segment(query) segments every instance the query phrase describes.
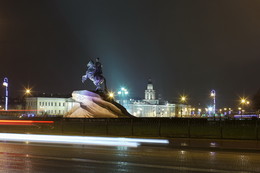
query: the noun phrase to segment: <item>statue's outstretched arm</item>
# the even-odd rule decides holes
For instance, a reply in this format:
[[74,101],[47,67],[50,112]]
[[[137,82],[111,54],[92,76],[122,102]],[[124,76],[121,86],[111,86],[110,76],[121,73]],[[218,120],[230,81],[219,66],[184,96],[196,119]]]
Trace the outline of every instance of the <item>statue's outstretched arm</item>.
[[88,76],[87,75],[83,75],[82,78],[82,83],[83,83],[87,80]]

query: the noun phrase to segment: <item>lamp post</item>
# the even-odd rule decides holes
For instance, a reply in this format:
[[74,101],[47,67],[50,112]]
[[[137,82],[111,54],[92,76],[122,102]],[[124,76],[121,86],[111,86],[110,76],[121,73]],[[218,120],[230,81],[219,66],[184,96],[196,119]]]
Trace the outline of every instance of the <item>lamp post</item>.
[[24,94],[22,98],[22,103],[23,101],[22,106],[22,107],[25,111],[26,107],[26,98],[32,94],[32,92],[30,88],[25,88],[25,90]]
[[[180,97],[180,102],[183,104],[187,101],[187,97],[183,95],[183,96]],[[182,119],[183,109],[183,105],[181,107],[181,117]]]
[[213,108],[212,113],[213,111],[214,121],[215,119],[216,105],[216,92],[213,88],[213,91],[212,89],[210,95],[213,99]]
[[121,104],[123,105],[124,102],[124,98],[129,94],[128,90],[123,87],[118,91],[118,94],[121,98]]
[[[245,106],[244,105],[249,105],[251,103],[246,98],[241,98],[240,102],[242,106],[241,106],[242,107],[242,110],[241,110],[241,118],[242,118],[243,111],[245,111]],[[243,110],[244,109],[244,110]]]
[[3,82],[3,86],[7,87],[6,88],[5,93],[5,110],[8,110],[8,79],[9,78],[5,77]]

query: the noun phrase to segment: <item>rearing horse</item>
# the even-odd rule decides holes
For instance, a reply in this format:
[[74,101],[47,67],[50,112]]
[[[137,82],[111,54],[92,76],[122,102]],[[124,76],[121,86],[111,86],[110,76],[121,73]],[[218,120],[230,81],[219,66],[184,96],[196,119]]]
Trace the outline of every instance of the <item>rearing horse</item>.
[[89,78],[94,84],[97,88],[96,87],[96,91],[101,90],[101,86],[104,82],[104,91],[107,92],[106,80],[104,76],[101,74],[97,73],[97,69],[94,62],[91,60],[90,60],[87,65],[87,69],[86,74],[82,76],[82,83],[83,83]]

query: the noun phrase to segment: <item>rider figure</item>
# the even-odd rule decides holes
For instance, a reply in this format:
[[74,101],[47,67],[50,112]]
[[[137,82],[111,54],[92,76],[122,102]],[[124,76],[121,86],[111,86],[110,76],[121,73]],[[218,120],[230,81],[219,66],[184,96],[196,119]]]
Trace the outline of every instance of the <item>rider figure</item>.
[[102,92],[101,88],[101,84],[104,83],[104,92],[107,93],[107,91],[106,80],[102,74],[102,65],[99,61],[99,58],[96,58],[95,63],[91,60],[89,62],[87,66],[87,68],[86,75],[84,75],[82,76],[82,80],[83,84],[87,79],[91,79],[89,80],[93,81],[94,85],[96,85],[96,91],[100,91],[101,90]]
[[102,75],[102,64],[100,63],[99,58],[96,58],[95,67],[95,71],[94,76],[98,76]]

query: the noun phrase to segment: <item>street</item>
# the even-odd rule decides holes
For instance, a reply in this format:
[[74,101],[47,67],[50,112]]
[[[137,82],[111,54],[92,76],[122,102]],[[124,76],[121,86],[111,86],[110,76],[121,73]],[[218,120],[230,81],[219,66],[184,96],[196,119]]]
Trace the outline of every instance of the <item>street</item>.
[[222,150],[206,149],[183,147],[176,147],[170,144],[142,144],[136,147],[116,146],[95,146],[91,145],[57,144],[36,143],[24,142],[10,142],[2,141],[0,144],[0,172],[71,172],[75,173],[82,172],[147,172],[151,173],[160,172],[190,172],[194,173],[207,172],[230,173],[235,172],[260,172],[260,155],[259,151],[254,152],[250,151],[236,150]]

